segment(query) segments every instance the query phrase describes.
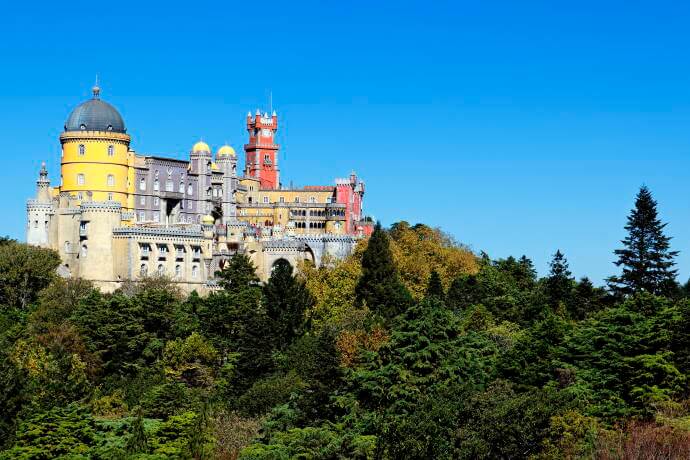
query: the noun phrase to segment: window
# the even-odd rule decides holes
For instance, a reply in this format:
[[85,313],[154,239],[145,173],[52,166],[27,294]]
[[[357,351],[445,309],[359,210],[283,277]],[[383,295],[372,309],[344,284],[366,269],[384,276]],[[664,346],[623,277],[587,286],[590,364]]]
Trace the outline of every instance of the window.
[[145,191],[146,189],[146,182],[144,178],[141,178],[139,182],[139,188],[141,191]]
[[198,276],[198,267],[197,265],[193,265],[192,268],[192,278],[196,279]]
[[159,277],[160,276],[164,276],[165,274],[165,269],[163,264],[159,264],[157,269]]
[[146,204],[146,197],[142,195],[141,197],[140,195],[140,204],[141,206],[145,206]]
[[109,157],[113,157],[114,155],[114,147],[113,145],[109,145],[107,151]]
[[296,203],[300,203],[300,199],[298,195],[296,198],[295,196],[294,202]]
[[147,264],[141,264],[140,269],[140,277],[144,277],[146,276],[148,271],[148,267]]
[[139,212],[139,221],[143,222],[144,220],[145,222],[145,213],[146,212],[143,211]]
[[156,178],[154,181],[154,187],[153,185],[154,191],[159,191],[159,180]]
[[212,190],[211,188],[208,188],[206,192],[207,199],[208,198],[212,197],[211,196]]
[[107,175],[107,185],[111,187],[115,185],[115,180],[113,175],[112,174],[108,174],[110,175]]
[[78,152],[79,156],[84,156],[85,154],[85,145],[81,144],[79,144],[78,148]]
[[66,253],[70,253],[71,251],[71,243],[69,241],[65,241],[64,246],[64,252]]
[[181,267],[180,265],[176,265],[175,268],[175,276],[179,278],[181,276],[182,272]]
[[268,196],[264,196],[263,198],[263,202],[265,203],[269,203],[269,198]]
[[108,201],[113,201],[114,197],[113,198],[113,193],[111,192],[109,192],[107,196]]
[[158,196],[157,198],[157,196],[153,198],[153,204],[156,206],[158,206],[160,201]]
[[83,244],[81,247],[80,257],[85,258],[87,255],[88,249],[86,244]]
[[77,175],[77,184],[80,185],[84,185],[85,183],[85,175],[80,173],[80,174]]
[[271,159],[269,154],[265,154],[264,157],[264,163],[270,164],[271,163]]
[[179,193],[184,193],[184,183],[185,182],[181,181],[179,183]]
[[173,181],[169,179],[166,182],[166,191],[172,192],[173,190]]
[[153,218],[154,222],[160,222],[160,214],[157,210],[155,213],[154,211]]
[[312,203],[316,203],[316,198],[312,196],[312,197],[309,198],[309,202]]
[[193,195],[193,190],[191,182],[190,184],[189,182],[187,192],[189,196]]
[[279,196],[279,201],[280,203],[284,203],[285,201],[285,199],[282,195],[280,198]]
[[83,199],[83,195],[82,192],[78,192],[77,194],[77,198],[78,200],[82,200]]
[[140,244],[140,250],[141,256],[142,258],[146,258],[149,256],[151,247],[150,246],[149,244],[145,243],[144,244]]

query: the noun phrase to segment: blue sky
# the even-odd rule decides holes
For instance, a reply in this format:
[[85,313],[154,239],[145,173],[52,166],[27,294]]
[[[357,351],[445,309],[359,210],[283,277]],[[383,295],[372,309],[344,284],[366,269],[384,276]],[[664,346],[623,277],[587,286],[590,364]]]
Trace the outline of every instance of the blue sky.
[[111,3],[77,2],[10,2],[0,18],[0,126],[4,165],[0,172],[5,195],[0,233],[23,239],[25,200],[32,196],[39,163],[45,159],[54,182],[59,176],[59,134],[70,109],[88,97],[96,73],[100,75],[103,98],[121,110],[137,152],[185,157],[192,144],[201,137],[215,148],[227,141],[239,151],[245,140],[244,120],[247,110],[267,109],[269,91],[280,118],[282,178],[300,185],[330,182],[354,169],[367,183],[366,210],[386,225],[402,219],[441,227],[459,240],[494,257],[527,254],[543,274],[555,249],[564,251],[576,276],[588,275],[598,282],[616,271],[612,263],[635,192],[643,182],[651,188],[679,255],[680,280],[690,277],[690,59],[689,9],[680,2],[578,2],[568,5],[545,2],[204,2],[117,2]]

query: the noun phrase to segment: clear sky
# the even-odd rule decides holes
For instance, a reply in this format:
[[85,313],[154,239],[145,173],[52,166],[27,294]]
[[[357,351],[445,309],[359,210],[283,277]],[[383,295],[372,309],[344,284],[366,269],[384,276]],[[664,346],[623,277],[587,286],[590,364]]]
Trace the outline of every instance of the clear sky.
[[679,256],[680,279],[690,277],[690,58],[689,7],[682,2],[599,1],[569,2],[535,1],[315,2],[139,2],[5,2],[0,19],[0,134],[3,163],[0,174],[4,191],[0,233],[24,240],[25,200],[33,195],[39,163],[45,159],[54,184],[59,177],[59,134],[70,109],[89,97],[96,72],[100,76],[103,98],[121,111],[137,152],[185,158],[192,144],[201,137],[215,149],[226,141],[240,151],[246,137],[243,123],[248,110],[267,109],[270,91],[280,119],[282,178],[297,185],[328,184],[354,169],[367,182],[366,211],[387,225],[399,220],[439,226],[463,242],[494,257],[528,254],[543,275],[556,248],[564,251],[576,276],[588,275],[597,282],[615,272],[612,253],[623,236],[623,225],[641,183],[651,188]]

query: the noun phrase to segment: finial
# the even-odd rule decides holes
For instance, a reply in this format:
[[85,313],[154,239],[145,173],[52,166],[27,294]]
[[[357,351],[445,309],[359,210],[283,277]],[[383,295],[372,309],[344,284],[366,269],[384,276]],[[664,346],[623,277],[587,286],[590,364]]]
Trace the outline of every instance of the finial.
[[100,95],[100,89],[98,81],[98,76],[96,73],[96,78],[94,86],[92,87],[93,97],[94,99],[98,99]]
[[274,117],[278,116],[277,115],[276,110],[273,110],[272,115]]
[[261,114],[259,109],[257,109],[256,114],[258,116],[262,115]]
[[247,117],[250,117],[251,119],[251,111],[248,111]]

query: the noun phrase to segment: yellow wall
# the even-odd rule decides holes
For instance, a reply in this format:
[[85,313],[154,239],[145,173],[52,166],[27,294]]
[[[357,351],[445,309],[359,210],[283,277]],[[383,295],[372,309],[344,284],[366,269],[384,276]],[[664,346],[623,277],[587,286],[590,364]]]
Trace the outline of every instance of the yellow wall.
[[[82,132],[65,132],[60,137],[62,145],[61,174],[61,192],[68,192],[75,195],[81,191],[85,200],[87,192],[92,192],[92,201],[104,201],[108,199],[108,194],[112,192],[114,201],[119,201],[125,210],[133,210],[133,197],[130,197],[133,185],[132,179],[134,172],[131,166],[133,156],[129,150],[130,137],[126,134],[102,132],[86,131]],[[84,174],[84,184],[80,185],[78,181],[78,174]],[[113,156],[108,156],[108,146],[113,146]],[[113,185],[108,185],[108,175],[113,175]],[[84,145],[84,155],[79,154],[79,145]]]

